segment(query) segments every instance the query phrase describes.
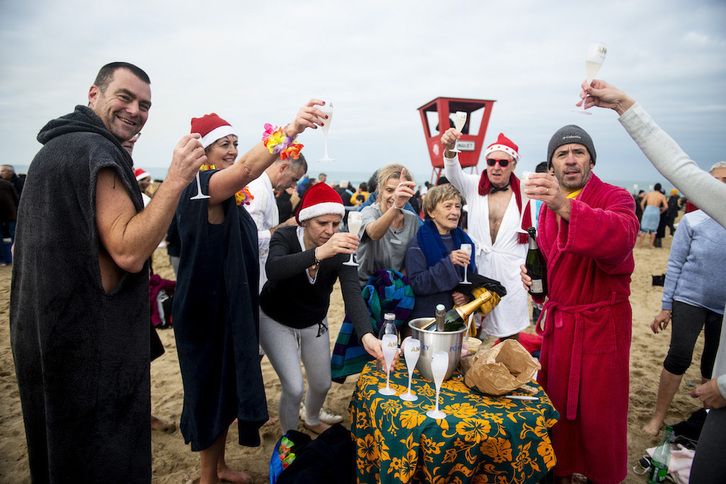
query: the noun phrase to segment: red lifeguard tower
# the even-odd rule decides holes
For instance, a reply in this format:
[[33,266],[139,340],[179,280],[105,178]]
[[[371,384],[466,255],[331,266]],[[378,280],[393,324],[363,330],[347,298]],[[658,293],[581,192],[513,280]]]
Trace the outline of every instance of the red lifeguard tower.
[[462,132],[463,134],[459,142],[459,160],[462,168],[470,167],[478,173],[477,167],[493,106],[495,100],[489,100],[443,97],[438,97],[417,109],[420,113],[432,166],[432,176],[431,183],[435,183],[444,168],[443,153],[444,149],[441,143],[441,135],[448,129],[454,126],[451,115],[459,111],[467,112],[467,120]]

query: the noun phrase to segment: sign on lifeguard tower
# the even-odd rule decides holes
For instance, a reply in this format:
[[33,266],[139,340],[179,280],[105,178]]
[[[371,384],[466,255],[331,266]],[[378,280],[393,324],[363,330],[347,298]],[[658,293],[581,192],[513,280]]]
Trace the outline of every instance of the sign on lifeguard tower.
[[[471,167],[478,172],[476,169],[483,145],[486,132],[495,100],[487,100],[445,97],[438,97],[419,108],[428,150],[432,165],[432,184],[439,178],[444,167],[443,153],[444,149],[441,143],[441,137],[444,132],[451,127],[455,127],[457,112],[466,113],[466,120],[461,130],[463,134],[457,145],[459,160],[462,168]],[[459,119],[464,118],[462,114]]]

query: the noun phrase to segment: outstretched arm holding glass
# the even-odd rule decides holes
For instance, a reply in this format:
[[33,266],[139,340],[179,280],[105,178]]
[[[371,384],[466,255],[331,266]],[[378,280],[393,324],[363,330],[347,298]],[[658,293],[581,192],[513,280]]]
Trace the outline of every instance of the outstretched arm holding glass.
[[698,166],[667,133],[663,131],[640,105],[621,90],[602,80],[594,80],[589,87],[583,84],[582,98],[586,109],[594,106],[613,109],[620,115],[619,121],[658,171],[692,202],[726,228],[726,212],[723,208],[726,203],[726,186]]

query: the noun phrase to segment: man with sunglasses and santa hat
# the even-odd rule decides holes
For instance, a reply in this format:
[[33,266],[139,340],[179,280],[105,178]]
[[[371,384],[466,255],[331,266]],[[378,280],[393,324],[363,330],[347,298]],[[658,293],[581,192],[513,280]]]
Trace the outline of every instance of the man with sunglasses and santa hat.
[[518,339],[520,332],[530,325],[528,310],[528,297],[518,276],[519,266],[524,263],[528,247],[528,236],[525,230],[532,225],[529,203],[523,202],[519,179],[513,174],[519,158],[517,145],[501,133],[496,141],[485,150],[486,168],[481,175],[465,174],[458,161],[454,146],[461,133],[452,128],[443,133],[441,140],[444,147],[445,174],[449,180],[466,198],[469,210],[468,234],[474,243],[478,272],[484,276],[498,280],[505,286],[507,293],[498,306],[482,320],[482,332],[503,339]]

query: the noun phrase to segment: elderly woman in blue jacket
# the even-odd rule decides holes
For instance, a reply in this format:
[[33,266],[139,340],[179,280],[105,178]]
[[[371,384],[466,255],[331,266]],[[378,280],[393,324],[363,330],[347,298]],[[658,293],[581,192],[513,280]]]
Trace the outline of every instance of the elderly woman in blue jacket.
[[410,318],[434,316],[436,305],[443,304],[448,311],[455,305],[463,305],[469,297],[455,290],[457,286],[463,280],[464,268],[468,266],[469,273],[476,273],[474,255],[470,256],[460,248],[462,244],[473,244],[468,235],[457,226],[461,213],[463,199],[460,193],[451,185],[435,187],[429,190],[424,200],[424,211],[426,220],[415,237],[411,240],[407,249],[405,262],[407,275],[416,297],[414,309]]

